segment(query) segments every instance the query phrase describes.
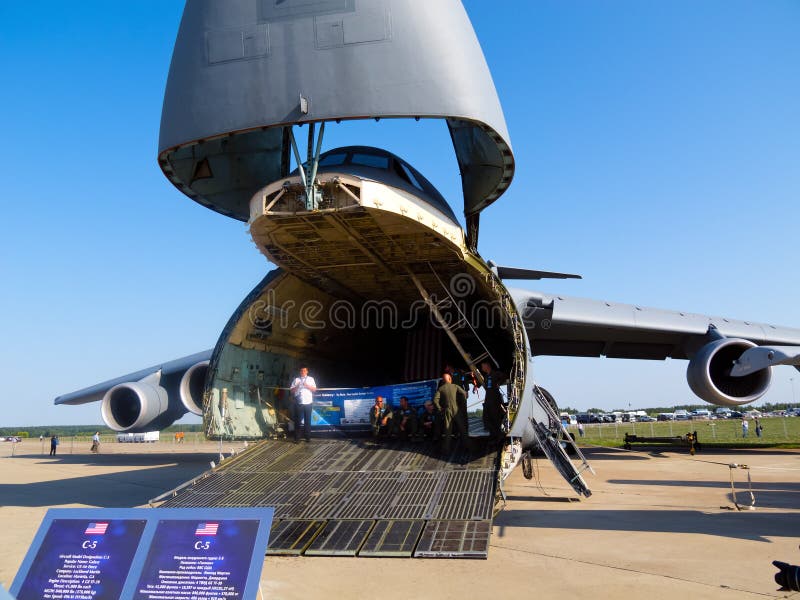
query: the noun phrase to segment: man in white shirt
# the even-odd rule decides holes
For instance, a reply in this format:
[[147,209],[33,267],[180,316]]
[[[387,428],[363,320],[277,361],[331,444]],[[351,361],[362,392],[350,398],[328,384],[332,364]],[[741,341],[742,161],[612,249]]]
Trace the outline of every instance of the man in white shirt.
[[305,366],[300,369],[300,376],[295,378],[291,385],[290,390],[294,398],[294,425],[295,441],[298,442],[300,438],[300,424],[304,422],[304,432],[306,442],[310,441],[311,416],[312,409],[313,393],[317,390],[314,378],[308,375],[308,370]]

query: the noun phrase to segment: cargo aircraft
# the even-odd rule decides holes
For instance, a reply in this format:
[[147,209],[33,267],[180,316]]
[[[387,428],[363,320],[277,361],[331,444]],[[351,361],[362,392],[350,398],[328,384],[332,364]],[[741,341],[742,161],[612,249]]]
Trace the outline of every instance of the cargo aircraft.
[[[133,432],[164,428],[188,411],[202,416],[209,438],[257,439],[271,436],[282,423],[286,386],[303,363],[327,386],[346,389],[436,378],[445,362],[476,373],[479,382],[483,361],[508,375],[503,478],[536,446],[542,448],[579,495],[591,494],[580,473],[587,463],[574,466],[563,448],[569,441],[560,424],[555,400],[535,384],[531,361],[536,355],[688,360],[687,379],[696,396],[715,405],[734,406],[755,401],[767,391],[774,365],[800,365],[800,330],[652,308],[514,289],[508,282],[577,276],[495,265],[479,253],[480,214],[501,197],[512,182],[516,162],[495,87],[471,23],[459,0],[226,0],[194,0],[185,7],[171,63],[162,112],[158,164],[171,183],[186,196],[221,215],[248,223],[250,238],[266,259],[275,265],[236,308],[213,349],[145,369],[56,398],[56,405],[101,401],[102,420],[115,431]],[[450,133],[462,181],[465,231],[447,201],[416,167],[382,148],[354,146],[322,150],[326,123],[386,119],[444,119]],[[358,429],[345,401],[335,430]]]

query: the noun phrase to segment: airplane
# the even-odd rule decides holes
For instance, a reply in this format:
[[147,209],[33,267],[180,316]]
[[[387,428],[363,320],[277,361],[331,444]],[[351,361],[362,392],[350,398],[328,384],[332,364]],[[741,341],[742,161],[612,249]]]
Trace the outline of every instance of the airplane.
[[[459,0],[420,4],[411,0],[230,1],[222,8],[211,0],[199,0],[186,5],[172,58],[162,114],[158,162],[167,179],[190,199],[229,218],[246,222],[255,247],[278,268],[268,272],[234,311],[213,349],[148,368],[56,398],[56,405],[100,401],[104,422],[115,431],[132,432],[164,428],[188,411],[201,416],[210,439],[261,439],[280,427],[285,388],[302,363],[312,365],[316,379],[333,388],[357,388],[434,379],[447,361],[475,373],[480,382],[483,361],[509,375],[502,478],[540,447],[580,495],[591,494],[580,472],[568,457],[556,401],[534,381],[532,359],[540,355],[688,360],[687,381],[699,399],[729,407],[752,402],[768,391],[772,366],[800,364],[800,330],[796,329],[517,289],[508,285],[515,280],[570,279],[578,275],[496,265],[478,251],[481,214],[511,186],[516,164],[502,109],[477,37]],[[464,230],[451,207],[420,170],[385,149],[354,145],[322,151],[325,125],[367,119],[444,120],[450,132],[462,182]],[[297,137],[304,126],[307,139],[303,155]]]

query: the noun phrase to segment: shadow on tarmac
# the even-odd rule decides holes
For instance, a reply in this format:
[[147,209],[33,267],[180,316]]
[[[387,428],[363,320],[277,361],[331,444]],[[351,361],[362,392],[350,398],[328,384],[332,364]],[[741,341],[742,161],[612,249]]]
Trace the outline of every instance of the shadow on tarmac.
[[[20,461],[33,460],[35,464],[52,463],[56,469],[60,466],[71,467],[70,472],[55,480],[21,484],[0,484],[0,505],[27,507],[58,506],[77,504],[109,508],[125,508],[143,505],[153,498],[197,476],[210,468],[209,462],[217,458],[215,454],[200,453],[192,454],[155,453],[151,454],[64,455],[53,457],[34,455],[17,456],[6,460]],[[121,471],[94,475],[70,477],[82,466],[120,467]]]
[[555,510],[537,511],[512,509],[500,512],[493,523],[499,530],[499,538],[504,536],[504,527],[519,527],[597,531],[615,531],[701,534],[729,538],[768,542],[770,537],[800,537],[800,523],[795,512],[789,513],[763,512],[753,511],[713,513],[691,510],[654,511],[650,510]]

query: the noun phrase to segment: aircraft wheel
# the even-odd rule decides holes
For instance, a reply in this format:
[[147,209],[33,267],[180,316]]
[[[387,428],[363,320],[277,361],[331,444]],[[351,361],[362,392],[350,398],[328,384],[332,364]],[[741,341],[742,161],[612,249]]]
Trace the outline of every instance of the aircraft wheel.
[[523,472],[524,477],[529,480],[533,478],[533,470],[532,466],[530,453],[526,452],[521,459]]

